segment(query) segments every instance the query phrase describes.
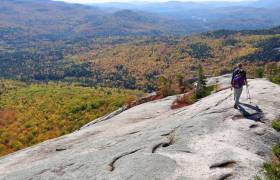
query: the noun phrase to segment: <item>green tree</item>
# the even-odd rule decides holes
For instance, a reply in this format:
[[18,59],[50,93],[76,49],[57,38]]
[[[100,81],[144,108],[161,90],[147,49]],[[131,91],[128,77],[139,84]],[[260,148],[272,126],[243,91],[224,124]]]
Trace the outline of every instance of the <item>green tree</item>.
[[199,64],[198,71],[198,77],[197,84],[195,92],[195,94],[198,99],[201,98],[205,97],[207,89],[206,86],[206,78],[204,74],[203,67],[200,65]]
[[264,68],[260,67],[256,69],[256,77],[259,78],[263,78],[264,74]]
[[269,80],[273,82],[273,83],[280,84],[280,63],[276,64],[278,63],[270,63],[272,64],[267,64],[266,67],[266,72],[269,79]]

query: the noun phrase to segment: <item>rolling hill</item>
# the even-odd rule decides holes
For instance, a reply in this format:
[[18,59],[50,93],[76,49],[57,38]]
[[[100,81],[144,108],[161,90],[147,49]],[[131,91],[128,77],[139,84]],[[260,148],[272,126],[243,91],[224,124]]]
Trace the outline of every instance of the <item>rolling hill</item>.
[[[151,35],[160,33],[172,34],[172,28],[173,22],[167,19],[151,13],[126,11],[114,12],[94,7],[75,4],[69,4],[61,2],[56,2],[48,0],[27,0],[4,0],[1,1],[0,14],[1,18],[0,22],[1,26],[1,37],[8,37],[12,34],[14,39],[22,39],[29,38],[50,40],[57,39],[70,39],[76,37],[85,37],[121,35],[134,35],[149,34]],[[187,33],[191,30],[185,29],[182,33]],[[183,24],[180,30],[185,28]],[[128,27],[130,31],[126,31]],[[128,20],[127,17],[131,17]]]
[[[73,66],[83,69],[84,66],[77,65],[70,60],[65,60],[68,55],[73,55],[85,51],[89,49],[103,46],[109,44],[113,44],[122,41],[117,38],[108,38],[115,37],[133,35],[151,35],[189,33],[190,29],[178,22],[174,22],[170,20],[151,13],[136,12],[128,10],[121,10],[117,12],[113,12],[93,7],[81,5],[50,1],[51,0],[2,0],[0,8],[0,65],[1,77],[15,78],[24,80],[32,78],[37,80],[48,79],[59,79],[67,68]],[[44,78],[40,74],[54,74]],[[56,73],[49,72],[54,70]]]
[[[246,68],[250,76],[255,77],[257,68],[264,68],[274,63],[277,70],[277,61],[279,72],[280,51],[278,49],[280,45],[279,27],[266,30],[244,31],[234,31],[222,30],[210,32],[202,34],[183,37],[161,37],[149,38],[151,37],[142,38],[142,41],[131,42],[126,44],[104,48],[96,53],[89,52],[81,55],[76,58],[84,62],[88,62],[92,72],[95,72],[87,78],[97,84],[112,87],[136,88],[148,91],[153,91],[157,89],[159,78],[163,76],[172,81],[176,82],[179,77],[183,76],[185,80],[194,78],[197,73],[197,69],[199,65],[203,65],[206,74],[211,76],[220,75],[231,71],[235,64],[242,62],[246,65]],[[265,70],[267,76],[269,71]]]
[[[175,77],[178,73],[190,78],[194,77],[198,64],[205,65],[206,74],[214,75],[230,71],[234,63],[242,61],[253,63],[250,67],[253,75],[253,68],[272,62],[279,62],[279,52],[273,50],[279,48],[279,27],[266,30],[243,30],[245,29],[267,27],[278,23],[278,6],[266,6],[259,8],[253,5],[235,4],[203,4],[175,2],[156,4],[145,4],[145,6],[151,7],[159,5],[153,12],[146,8],[134,9],[119,9],[111,7],[96,7],[45,0],[2,0],[1,4],[0,19],[0,77],[17,79],[25,81],[56,81],[79,82],[88,86],[104,86],[134,89],[144,89],[148,91],[156,90],[158,77],[163,75]],[[197,34],[186,36],[186,34],[214,29],[216,28],[237,29],[244,29],[239,31],[231,30],[210,31],[210,33]],[[195,18],[190,7],[200,18]],[[202,17],[207,16],[206,22]],[[156,11],[162,9],[162,13]],[[263,19],[264,18],[271,18],[271,20]],[[188,20],[184,17],[192,18]]]

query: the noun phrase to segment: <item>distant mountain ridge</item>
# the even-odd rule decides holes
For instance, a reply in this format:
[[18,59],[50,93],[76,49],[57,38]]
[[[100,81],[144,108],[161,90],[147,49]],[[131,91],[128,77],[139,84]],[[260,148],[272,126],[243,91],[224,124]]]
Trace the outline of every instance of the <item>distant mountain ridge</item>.
[[0,10],[0,25],[0,37],[7,36],[11,33],[19,38],[24,37],[39,39],[44,38],[54,39],[59,38],[70,39],[74,37],[115,36],[140,35],[184,35],[196,32],[205,32],[210,30],[225,29],[235,30],[252,29],[260,29],[273,27],[280,24],[280,7],[275,0],[240,3],[216,3],[212,2],[206,3],[180,2],[175,1],[163,3],[138,3],[134,4],[124,3],[115,3],[95,4],[92,6],[79,5],[47,0],[2,0]]
[[217,7],[233,7],[231,6],[240,7],[244,6],[251,7],[272,7],[280,6],[279,1],[277,0],[262,0],[242,1],[235,2],[231,1],[218,1],[212,0],[214,1],[209,1],[201,2],[203,1],[198,2],[190,1],[177,1],[157,2],[134,2],[130,3],[126,2],[117,2],[97,3],[91,3],[87,5],[89,5],[101,7],[107,7],[122,9],[141,9],[158,6],[160,8],[169,8],[167,9],[175,8],[173,9],[180,7],[179,9],[186,8],[201,8],[201,6],[210,7],[212,8]]
[[280,4],[278,0],[261,0],[251,3],[253,5],[257,7],[280,7]]
[[280,21],[277,17],[279,16],[280,3],[276,0],[261,0],[257,1],[231,2],[188,2],[172,1],[161,3],[115,3],[93,4],[91,5],[105,9],[118,10],[123,9],[127,9],[135,11],[140,11],[154,13],[158,14],[164,17],[172,18],[175,20],[187,23],[190,27],[195,26],[198,32],[221,29],[221,28],[234,30],[253,29],[259,29],[268,28],[279,25]]
[[[69,4],[61,2],[57,2],[46,0],[37,1],[33,0],[23,1],[25,0],[1,0],[0,15],[1,16],[0,23],[0,37],[8,41],[11,35],[17,40],[22,38],[35,39],[39,40],[43,38],[52,39],[71,39],[77,37],[86,37],[120,35],[145,35],[190,33],[191,31],[184,24],[177,30],[173,31],[174,24],[178,24],[178,22],[174,22],[166,18],[148,13],[127,11],[112,12],[99,8],[75,4]],[[122,16],[117,16],[121,13],[122,12]]]

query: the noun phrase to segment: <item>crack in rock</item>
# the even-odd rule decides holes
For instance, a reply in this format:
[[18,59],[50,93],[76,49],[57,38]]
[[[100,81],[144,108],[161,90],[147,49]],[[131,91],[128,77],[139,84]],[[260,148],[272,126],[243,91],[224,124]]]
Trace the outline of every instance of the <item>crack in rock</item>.
[[250,129],[257,128],[259,126],[256,124],[251,125],[249,127]]
[[203,116],[213,114],[217,114],[224,113],[229,110],[233,108],[227,108],[219,110],[208,112],[200,115]]
[[221,175],[217,180],[225,180],[232,176],[232,174],[223,174],[225,175]]
[[84,166],[86,165],[83,164],[81,165],[80,165],[72,170],[73,171],[74,171],[78,170]]
[[140,130],[138,131],[134,131],[127,134],[127,135],[131,135],[141,132]]
[[68,149],[65,148],[56,148],[56,151],[64,151]]
[[259,151],[255,153],[258,155],[263,157],[267,154],[266,153],[262,151]]
[[128,152],[126,152],[114,158],[108,166],[109,166],[109,171],[112,171],[110,172],[114,171],[115,167],[114,165],[117,161],[125,156],[127,156],[135,153],[140,150],[142,149],[138,149]]
[[179,152],[188,153],[194,153],[188,150],[178,150]]
[[[210,110],[210,109],[218,106],[228,99],[233,95],[231,94],[230,94],[224,98],[220,100],[215,104],[213,106],[209,106],[209,107],[201,111],[204,112]],[[192,119],[199,116],[202,116],[206,113],[199,113],[195,115],[190,118],[191,119]]]
[[213,106],[211,107],[216,107],[223,103],[225,100],[229,99],[232,95],[233,94],[229,94],[229,95],[219,101]]
[[158,144],[155,145],[152,149],[152,153],[155,153],[159,148],[164,147],[164,148],[174,144],[175,142],[175,130],[177,129],[173,130],[169,135],[168,133],[168,141],[166,142],[162,142]]
[[160,135],[163,136],[170,136],[170,135],[175,133],[175,131],[181,126],[178,126],[174,128],[174,129],[167,133]]
[[210,169],[217,168],[228,168],[233,167],[236,163],[236,161],[224,161],[222,162],[216,163],[210,166]]

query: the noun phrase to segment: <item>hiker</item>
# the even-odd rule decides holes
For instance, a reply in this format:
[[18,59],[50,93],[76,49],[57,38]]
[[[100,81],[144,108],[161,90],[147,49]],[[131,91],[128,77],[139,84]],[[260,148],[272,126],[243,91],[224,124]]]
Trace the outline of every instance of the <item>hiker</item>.
[[245,69],[244,71],[241,63],[239,63],[236,68],[234,68],[232,76],[231,84],[234,89],[234,99],[235,101],[234,108],[237,109],[239,105],[239,100],[242,93],[243,87],[244,85],[248,86],[247,78]]

